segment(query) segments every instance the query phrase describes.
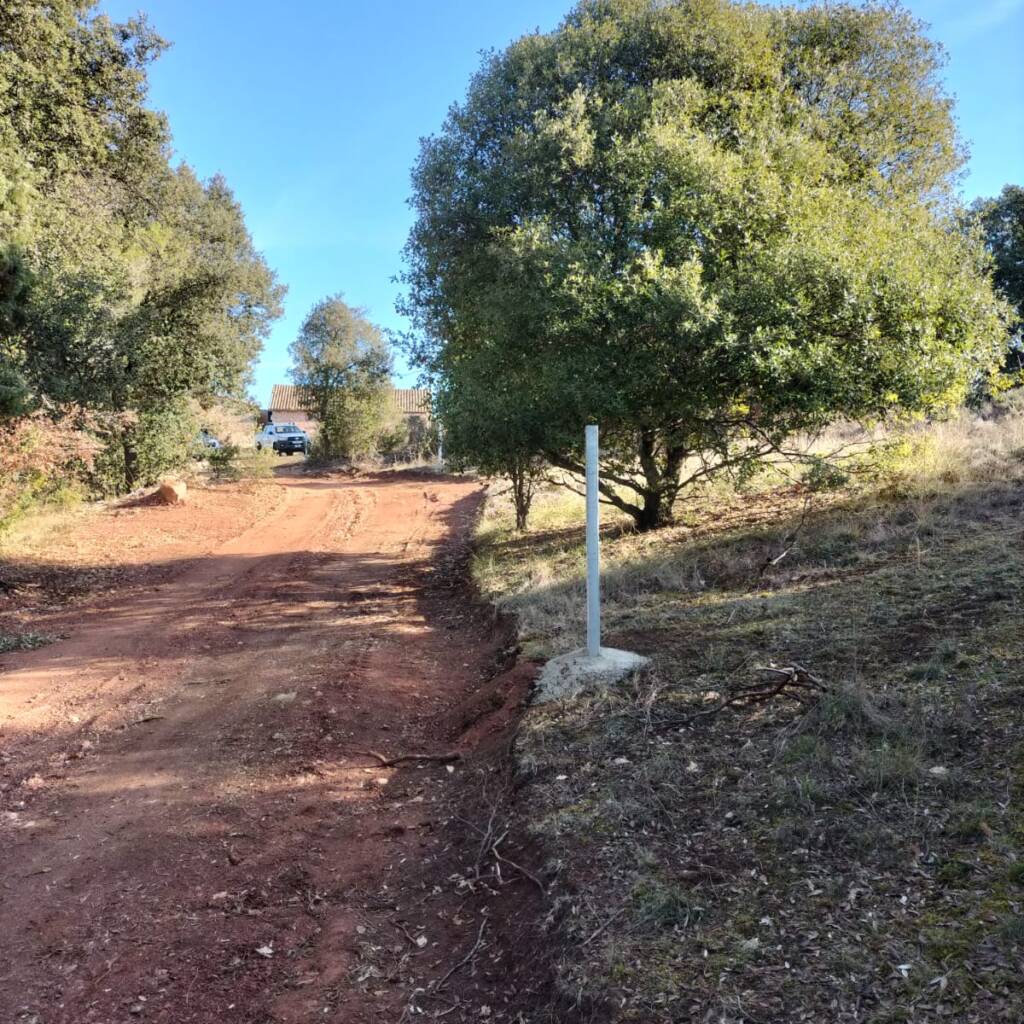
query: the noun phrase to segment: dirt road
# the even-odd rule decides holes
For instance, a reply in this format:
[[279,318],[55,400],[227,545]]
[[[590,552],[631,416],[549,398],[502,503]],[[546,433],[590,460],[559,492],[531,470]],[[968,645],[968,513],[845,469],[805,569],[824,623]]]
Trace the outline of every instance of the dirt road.
[[[480,500],[474,483],[396,473],[365,480],[283,476],[264,516],[202,557],[183,549],[156,583],[124,588],[56,616],[65,639],[39,650],[0,655],[0,1021],[42,1024],[93,1022],[398,1021],[414,998],[425,1019],[447,1010],[446,1020],[514,1019],[486,1000],[504,999],[500,901],[522,908],[533,885],[509,869],[499,883],[459,873],[478,840],[451,829],[457,816],[471,814],[466,795],[499,768],[473,758],[481,739],[500,737],[524,697],[529,672],[517,669],[493,683],[504,638],[475,611],[451,570]],[[463,753],[463,760],[382,766],[370,750],[385,755]],[[165,510],[153,507],[134,526],[157,530]],[[438,983],[468,952],[473,954],[443,985]]]

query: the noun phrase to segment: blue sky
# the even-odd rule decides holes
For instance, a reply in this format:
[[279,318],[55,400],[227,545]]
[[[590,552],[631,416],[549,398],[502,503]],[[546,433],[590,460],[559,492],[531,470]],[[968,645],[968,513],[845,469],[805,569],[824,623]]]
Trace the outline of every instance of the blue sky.
[[[169,115],[176,153],[205,177],[222,171],[242,204],[255,241],[288,289],[284,316],[276,325],[257,368],[253,397],[265,405],[272,383],[287,381],[288,346],[313,302],[338,291],[386,328],[404,326],[394,309],[402,248],[412,217],[406,201],[419,138],[437,131],[451,102],[461,98],[483,50],[502,46],[525,32],[556,27],[571,0],[305,0],[287,5],[275,0],[103,0],[101,7],[118,20],[144,9],[157,31],[174,44],[151,70],[151,103]],[[1024,61],[1024,0],[911,0],[907,5],[949,49],[948,87],[956,97],[960,129],[972,152],[964,189],[966,198],[997,193],[1006,182],[1024,183]],[[399,360],[397,383],[415,383]]]

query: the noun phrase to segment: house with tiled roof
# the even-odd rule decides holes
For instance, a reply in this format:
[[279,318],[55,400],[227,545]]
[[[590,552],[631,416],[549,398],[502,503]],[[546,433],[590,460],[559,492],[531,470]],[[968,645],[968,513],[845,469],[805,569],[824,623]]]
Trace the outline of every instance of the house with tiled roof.
[[[294,423],[306,432],[315,432],[318,425],[315,417],[302,401],[301,389],[293,385],[273,385],[269,407],[264,415],[264,420],[279,423]],[[396,410],[413,426],[424,430],[430,421],[430,392],[425,388],[392,388],[392,399]]]

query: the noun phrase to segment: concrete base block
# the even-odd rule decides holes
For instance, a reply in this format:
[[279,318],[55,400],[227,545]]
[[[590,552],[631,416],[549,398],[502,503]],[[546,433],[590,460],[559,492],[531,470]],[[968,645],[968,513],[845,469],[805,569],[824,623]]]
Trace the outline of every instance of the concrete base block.
[[649,658],[628,651],[601,647],[599,656],[592,657],[582,648],[554,658],[547,662],[538,679],[533,697],[533,704],[569,698],[616,684],[649,665]]

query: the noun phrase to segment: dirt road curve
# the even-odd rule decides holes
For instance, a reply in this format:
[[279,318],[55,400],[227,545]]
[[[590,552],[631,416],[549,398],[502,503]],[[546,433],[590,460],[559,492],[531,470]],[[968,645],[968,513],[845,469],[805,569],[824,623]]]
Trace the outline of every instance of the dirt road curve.
[[[457,877],[464,852],[451,827],[479,773],[473,752],[481,737],[500,736],[523,693],[525,676],[513,671],[497,689],[490,683],[503,639],[487,627],[445,567],[456,555],[480,500],[476,486],[464,481],[396,474],[369,479],[280,478],[269,513],[204,557],[186,558],[157,585],[137,586],[78,607],[59,623],[67,638],[44,649],[0,656],[0,1021],[39,1024],[258,1021],[399,1021],[415,983],[424,987],[423,1020],[452,1006],[444,1020],[506,1019],[503,1010],[483,1006],[501,977],[500,904],[482,905],[478,886]],[[455,748],[468,755],[465,761],[383,767],[367,754],[445,753]],[[436,992],[431,986],[472,949],[486,915],[492,914],[476,955]],[[506,893],[488,892],[490,897],[522,902],[531,886],[519,877]]]

